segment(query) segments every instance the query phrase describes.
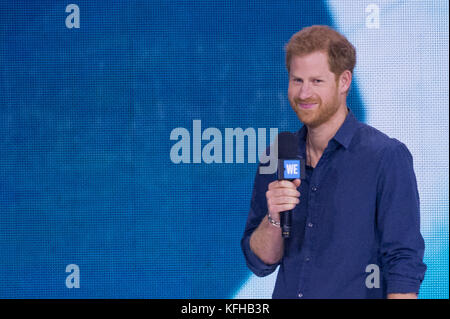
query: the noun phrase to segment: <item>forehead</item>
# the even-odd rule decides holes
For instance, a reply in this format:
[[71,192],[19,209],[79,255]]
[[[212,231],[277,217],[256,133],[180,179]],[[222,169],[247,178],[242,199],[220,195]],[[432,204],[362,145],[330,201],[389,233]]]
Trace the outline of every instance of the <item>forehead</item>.
[[290,73],[295,76],[302,76],[315,74],[320,75],[329,75],[333,73],[329,70],[328,55],[324,52],[318,51],[306,55],[298,56],[293,56],[291,60]]

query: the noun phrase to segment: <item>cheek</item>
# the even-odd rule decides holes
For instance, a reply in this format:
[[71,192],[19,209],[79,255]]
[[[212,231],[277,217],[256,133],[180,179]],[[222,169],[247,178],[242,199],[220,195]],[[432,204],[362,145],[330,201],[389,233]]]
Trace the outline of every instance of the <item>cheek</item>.
[[321,99],[322,101],[326,102],[331,101],[335,99],[335,91],[331,90],[324,90],[320,92],[318,92],[317,97]]
[[291,99],[295,96],[295,92],[294,88],[290,85],[289,84],[288,91],[288,98]]
[[297,98],[295,94],[288,94],[288,101],[290,102],[291,106],[294,104],[298,103]]

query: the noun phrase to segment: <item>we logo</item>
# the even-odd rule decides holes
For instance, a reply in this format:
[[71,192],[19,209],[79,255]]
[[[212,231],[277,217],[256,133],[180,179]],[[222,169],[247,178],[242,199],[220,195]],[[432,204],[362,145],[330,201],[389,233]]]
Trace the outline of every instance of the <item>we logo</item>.
[[300,177],[300,160],[284,160],[284,171],[283,178],[286,179],[299,179]]

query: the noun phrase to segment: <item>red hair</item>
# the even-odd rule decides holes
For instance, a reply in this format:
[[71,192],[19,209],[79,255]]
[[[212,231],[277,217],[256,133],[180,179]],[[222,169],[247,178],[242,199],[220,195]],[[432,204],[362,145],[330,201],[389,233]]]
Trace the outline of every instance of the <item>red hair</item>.
[[303,56],[314,52],[321,51],[327,53],[330,71],[334,73],[337,79],[345,70],[349,70],[352,74],[356,63],[356,51],[353,45],[341,34],[327,26],[323,25],[314,25],[303,29],[293,35],[285,47],[286,53],[286,66],[289,73],[290,69],[291,60],[293,56]]

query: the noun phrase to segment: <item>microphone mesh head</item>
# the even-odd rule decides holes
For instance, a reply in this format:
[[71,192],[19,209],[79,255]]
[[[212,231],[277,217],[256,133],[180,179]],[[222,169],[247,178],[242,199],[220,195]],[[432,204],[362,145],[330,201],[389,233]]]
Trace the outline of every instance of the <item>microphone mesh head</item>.
[[298,139],[296,135],[290,132],[281,132],[278,136],[278,158],[283,159],[296,158],[298,154],[297,155],[298,147]]

